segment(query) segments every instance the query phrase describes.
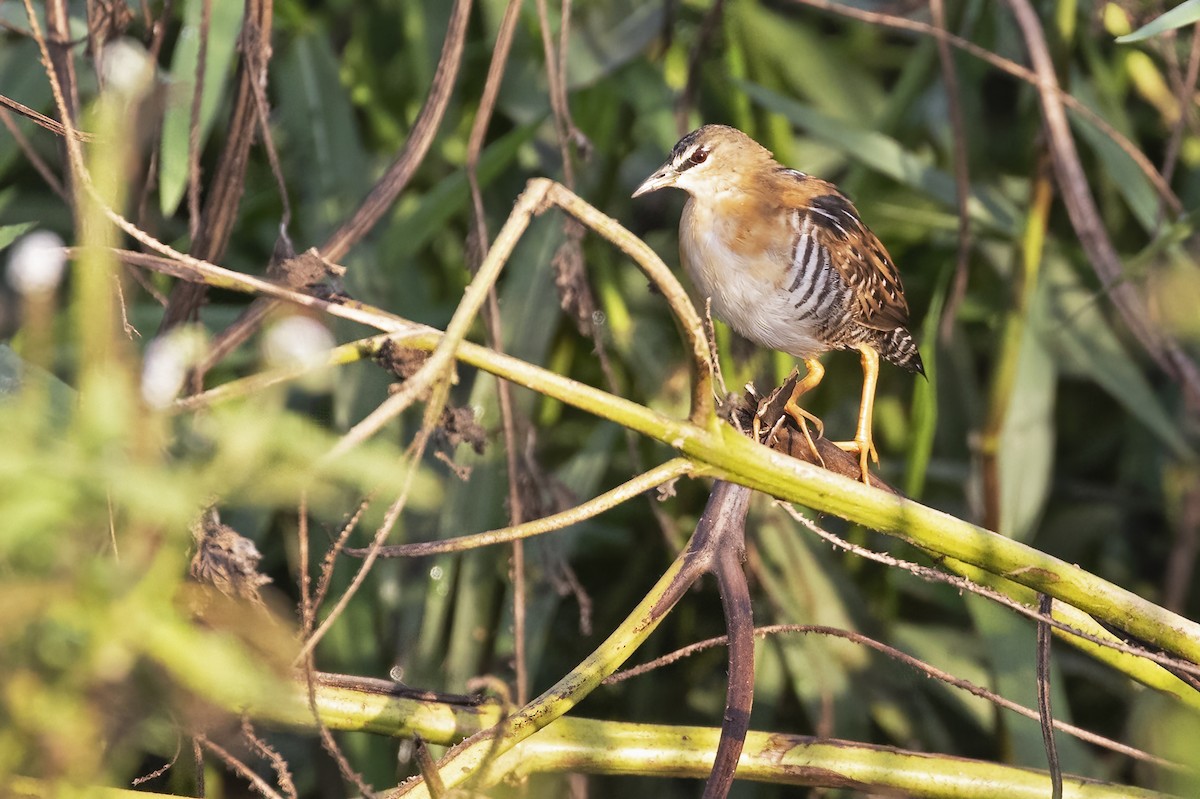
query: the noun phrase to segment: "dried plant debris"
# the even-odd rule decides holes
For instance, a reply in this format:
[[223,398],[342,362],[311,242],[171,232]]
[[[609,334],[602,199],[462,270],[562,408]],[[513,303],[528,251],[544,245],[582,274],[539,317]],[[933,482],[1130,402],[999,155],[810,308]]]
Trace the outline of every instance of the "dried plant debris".
[[386,340],[374,356],[374,360],[386,370],[401,380],[406,380],[412,377],[429,358],[428,352],[403,346],[391,340]]
[[[478,423],[474,410],[468,407],[460,407],[448,404],[443,412],[434,436],[437,443],[452,452],[459,444],[467,444],[477,453],[482,453],[486,445],[487,431]],[[385,341],[373,358],[391,374],[403,381],[411,378],[429,358],[429,352],[409,348],[391,341]]]
[[215,508],[210,508],[204,512],[192,530],[198,546],[190,564],[190,575],[198,582],[211,585],[227,596],[248,599],[258,604],[263,603],[258,589],[272,581],[257,571],[261,556],[253,542],[229,526],[222,524]]
[[555,285],[559,294],[561,307],[573,320],[582,335],[589,336],[593,334],[596,305],[585,271],[581,243],[584,227],[574,219],[566,221],[565,230],[566,238],[558,249],[552,261]]
[[452,449],[461,444],[467,444],[478,454],[482,454],[486,445],[486,432],[476,419],[473,409],[468,407],[447,406],[443,412],[436,434],[437,440]]
[[286,234],[282,232],[277,240],[267,271],[269,277],[293,289],[301,290],[327,286],[336,286],[340,291],[341,279],[346,273],[345,267],[330,262],[321,255],[316,248],[310,248],[302,253],[297,254]]
[[[798,426],[796,422],[784,409],[800,375],[794,371],[784,383],[765,397],[760,396],[752,384],[747,384],[744,399],[730,395],[721,406],[719,413],[744,434],[753,437],[753,431],[758,430],[760,443],[796,458],[856,480],[862,479],[856,458],[843,450],[823,435],[822,431],[810,428],[807,435]],[[871,474],[871,485],[892,493],[899,493],[894,488]]]

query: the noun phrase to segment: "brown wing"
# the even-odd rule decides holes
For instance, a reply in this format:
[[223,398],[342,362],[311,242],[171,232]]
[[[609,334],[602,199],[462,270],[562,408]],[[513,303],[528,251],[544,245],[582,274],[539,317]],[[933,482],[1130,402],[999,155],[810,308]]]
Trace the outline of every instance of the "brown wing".
[[862,221],[852,203],[830,183],[790,170],[781,170],[793,178],[787,199],[804,214],[814,230],[816,241],[828,250],[831,262],[853,292],[859,310],[857,321],[867,327],[888,331],[907,326],[909,313],[899,273],[883,245]]

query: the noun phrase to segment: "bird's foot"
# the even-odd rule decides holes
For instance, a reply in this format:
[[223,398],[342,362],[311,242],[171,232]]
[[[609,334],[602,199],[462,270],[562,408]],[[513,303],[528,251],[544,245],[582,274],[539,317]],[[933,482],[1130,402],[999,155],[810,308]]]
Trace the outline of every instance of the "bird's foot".
[[849,441],[833,442],[836,446],[845,451],[859,456],[860,478],[865,485],[871,485],[868,467],[869,461],[873,461],[878,467],[879,461],[877,452],[873,442],[870,438],[856,438],[855,440]]
[[824,436],[824,426],[822,420],[793,402],[788,402],[783,409],[787,415],[791,416],[801,431],[816,463],[824,469],[826,465],[808,428],[808,422],[812,422],[817,431],[817,439]]

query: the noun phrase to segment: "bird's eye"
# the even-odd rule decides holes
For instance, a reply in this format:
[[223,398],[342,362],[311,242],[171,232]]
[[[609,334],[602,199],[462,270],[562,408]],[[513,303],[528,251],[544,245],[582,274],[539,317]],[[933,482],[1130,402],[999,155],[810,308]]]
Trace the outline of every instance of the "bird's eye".
[[709,157],[709,151],[704,148],[697,148],[689,157],[689,161],[691,165],[698,165],[704,162]]

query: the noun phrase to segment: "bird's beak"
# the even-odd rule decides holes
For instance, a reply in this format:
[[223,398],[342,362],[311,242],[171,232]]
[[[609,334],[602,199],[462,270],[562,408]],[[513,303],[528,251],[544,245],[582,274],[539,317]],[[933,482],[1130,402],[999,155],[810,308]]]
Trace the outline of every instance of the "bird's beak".
[[678,175],[669,163],[664,165],[650,176],[633,192],[632,197],[635,198],[662,188],[673,186]]

